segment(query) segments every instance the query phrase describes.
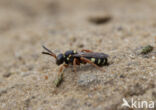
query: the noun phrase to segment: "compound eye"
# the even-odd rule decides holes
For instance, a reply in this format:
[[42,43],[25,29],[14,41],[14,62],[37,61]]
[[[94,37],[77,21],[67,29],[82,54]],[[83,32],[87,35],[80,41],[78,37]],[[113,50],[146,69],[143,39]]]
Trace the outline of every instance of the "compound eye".
[[59,65],[63,63],[64,62],[64,58],[63,54],[59,54],[57,57],[56,64]]

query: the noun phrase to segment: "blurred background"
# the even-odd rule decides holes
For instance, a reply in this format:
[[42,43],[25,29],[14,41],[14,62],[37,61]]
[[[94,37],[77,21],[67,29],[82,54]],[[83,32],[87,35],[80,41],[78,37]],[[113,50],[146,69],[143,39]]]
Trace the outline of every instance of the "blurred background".
[[[156,85],[156,61],[156,49],[155,51],[156,35],[156,0],[0,0],[0,110],[49,110],[53,109],[60,110],[102,110],[106,109],[113,110],[124,110],[120,106],[122,102],[122,98],[130,99],[132,98],[140,98],[140,100],[156,100],[155,83]],[[57,90],[52,82],[56,79],[59,67],[55,65],[55,61],[53,58],[41,55],[42,49],[41,45],[45,45],[57,54],[72,49],[80,50],[83,49],[89,49],[98,52],[103,52],[110,55],[109,59],[110,65],[104,68],[106,72],[101,72],[95,69],[91,66],[83,66],[77,68],[77,73],[72,72],[72,66],[64,73],[65,81]],[[138,52],[146,45],[151,45],[155,48],[150,54],[141,56]],[[91,82],[86,82],[87,79]]]

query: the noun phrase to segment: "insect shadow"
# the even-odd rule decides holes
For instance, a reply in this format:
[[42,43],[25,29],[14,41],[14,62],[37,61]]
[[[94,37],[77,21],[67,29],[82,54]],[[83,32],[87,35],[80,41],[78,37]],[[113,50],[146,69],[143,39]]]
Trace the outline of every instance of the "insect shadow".
[[72,65],[69,66],[69,67],[72,71],[73,72],[74,72],[76,73],[79,72],[84,72],[90,70],[88,71],[93,71],[98,69],[93,67],[95,66],[88,64],[86,65],[84,65],[76,66],[76,70],[78,70],[76,72],[74,71],[74,69]]

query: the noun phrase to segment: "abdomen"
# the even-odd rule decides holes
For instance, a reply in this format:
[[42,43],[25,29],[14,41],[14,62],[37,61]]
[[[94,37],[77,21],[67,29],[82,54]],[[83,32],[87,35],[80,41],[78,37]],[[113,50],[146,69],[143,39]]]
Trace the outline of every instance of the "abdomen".
[[99,66],[103,66],[109,64],[107,62],[107,58],[86,58],[88,59],[95,64]]

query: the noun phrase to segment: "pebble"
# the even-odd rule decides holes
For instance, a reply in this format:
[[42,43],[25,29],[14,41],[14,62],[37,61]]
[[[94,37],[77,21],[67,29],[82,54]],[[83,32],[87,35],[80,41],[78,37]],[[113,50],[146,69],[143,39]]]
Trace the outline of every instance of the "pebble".
[[141,54],[146,54],[152,51],[153,50],[153,46],[149,45],[148,45],[144,47],[143,47],[141,51]]
[[148,45],[144,47],[142,47],[142,46],[137,48],[133,51],[136,51],[134,52],[137,56],[141,56],[140,55],[144,58],[148,58],[152,57],[150,58],[155,59],[155,54],[156,56],[155,52],[152,52],[153,48],[152,46]]
[[3,77],[7,78],[11,76],[11,72],[7,72],[3,74]]
[[107,15],[96,15],[89,17],[89,19],[88,20],[92,23],[98,25],[106,23],[110,21],[111,20],[111,16]]
[[153,61],[155,58],[156,60],[156,57],[154,56],[152,56]]
[[84,46],[84,44],[79,44],[78,46],[79,48],[83,48]]

